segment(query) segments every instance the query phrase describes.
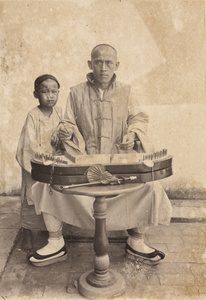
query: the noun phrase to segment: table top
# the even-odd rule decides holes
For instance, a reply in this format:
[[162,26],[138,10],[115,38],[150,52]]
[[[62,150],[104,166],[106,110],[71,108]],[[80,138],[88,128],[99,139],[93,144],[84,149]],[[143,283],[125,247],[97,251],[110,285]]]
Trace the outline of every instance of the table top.
[[55,190],[65,194],[74,194],[78,195],[95,196],[93,197],[100,196],[110,196],[122,194],[134,191],[139,189],[145,184],[143,183],[124,183],[126,184],[116,185],[101,185],[89,186],[85,186],[75,187],[67,189],[61,189],[61,185],[54,185],[52,186]]

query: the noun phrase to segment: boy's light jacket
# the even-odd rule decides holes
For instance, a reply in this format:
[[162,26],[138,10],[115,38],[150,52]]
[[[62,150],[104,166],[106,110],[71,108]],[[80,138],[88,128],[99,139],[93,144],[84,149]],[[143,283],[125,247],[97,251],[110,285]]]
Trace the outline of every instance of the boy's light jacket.
[[35,181],[31,177],[31,160],[35,157],[35,152],[51,154],[53,150],[51,144],[51,135],[55,130],[60,120],[59,115],[61,119],[62,113],[61,108],[56,107],[50,117],[43,114],[41,110],[37,106],[28,113],[26,120],[22,129],[18,144],[16,155],[17,162],[18,162],[22,169],[22,186],[21,193],[22,203],[25,197],[28,203],[29,204],[33,204],[33,200],[31,198],[31,188]]

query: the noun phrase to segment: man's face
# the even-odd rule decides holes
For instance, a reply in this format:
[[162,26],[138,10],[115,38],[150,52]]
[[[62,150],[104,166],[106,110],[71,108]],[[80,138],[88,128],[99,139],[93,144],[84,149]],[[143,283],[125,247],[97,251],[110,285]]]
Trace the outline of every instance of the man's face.
[[107,87],[109,84],[113,76],[119,65],[119,62],[117,62],[117,56],[115,50],[108,46],[99,46],[92,54],[92,56],[91,61],[88,61],[88,64],[91,70],[93,71],[94,79],[99,86],[102,87]]
[[34,93],[35,98],[38,98],[39,100],[40,106],[44,108],[46,107],[47,108],[55,106],[55,105],[57,102],[59,93],[58,86],[57,82],[51,79],[47,79],[42,82]]

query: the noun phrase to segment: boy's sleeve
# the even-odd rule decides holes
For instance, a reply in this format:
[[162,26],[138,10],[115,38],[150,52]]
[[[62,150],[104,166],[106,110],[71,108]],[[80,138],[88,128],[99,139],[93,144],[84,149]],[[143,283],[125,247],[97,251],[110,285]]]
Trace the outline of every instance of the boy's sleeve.
[[36,133],[35,123],[31,115],[28,115],[26,119],[25,123],[22,129],[17,149],[16,158],[20,166],[25,170],[30,173],[31,173],[31,166],[30,162],[34,157],[35,152],[39,151],[39,144],[37,140]]

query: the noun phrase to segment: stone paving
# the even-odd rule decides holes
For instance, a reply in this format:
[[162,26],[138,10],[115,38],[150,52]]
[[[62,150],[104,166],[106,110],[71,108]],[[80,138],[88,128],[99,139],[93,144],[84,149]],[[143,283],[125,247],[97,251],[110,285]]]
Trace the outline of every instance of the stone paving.
[[[110,267],[123,275],[125,279],[126,285],[125,293],[116,299],[198,299],[206,299],[206,223],[202,222],[184,223],[170,223],[170,226],[159,226],[149,230],[147,236],[147,243],[165,252],[166,256],[164,260],[157,266],[149,266],[135,260],[130,257],[126,256],[124,251],[126,236],[125,232],[119,232],[114,236],[109,232],[110,246],[109,244]],[[0,233],[1,241],[1,256],[6,262],[1,272],[2,276],[0,284],[0,294],[2,299],[86,299],[79,294],[77,289],[78,279],[83,273],[93,268],[93,252],[92,235],[94,233],[75,230],[69,232],[65,235],[68,252],[68,257],[67,261],[49,266],[38,268],[28,264],[26,259],[26,255],[20,249],[22,234],[18,226],[18,215],[19,205],[11,198],[9,203],[3,203],[1,211]],[[47,232],[41,232],[38,237],[37,247],[43,246],[47,238]],[[10,247],[10,253],[5,253]]]

